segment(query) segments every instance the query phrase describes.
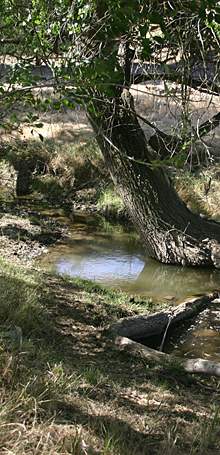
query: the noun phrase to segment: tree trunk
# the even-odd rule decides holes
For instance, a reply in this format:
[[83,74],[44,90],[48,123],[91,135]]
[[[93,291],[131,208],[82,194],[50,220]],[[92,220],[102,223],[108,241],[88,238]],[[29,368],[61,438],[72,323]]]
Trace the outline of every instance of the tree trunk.
[[[139,124],[134,111],[132,100],[128,91],[125,88],[119,100],[115,99],[110,103],[96,106],[99,110],[99,115],[91,114],[89,118],[105,160],[106,164],[133,223],[139,234],[149,256],[163,263],[178,264],[186,266],[214,266],[220,268],[220,223],[205,219],[191,212],[180,198],[174,188],[170,179],[167,174],[164,166],[159,165],[159,157],[148,145],[144,133]],[[158,163],[153,168],[151,163],[157,159]]]

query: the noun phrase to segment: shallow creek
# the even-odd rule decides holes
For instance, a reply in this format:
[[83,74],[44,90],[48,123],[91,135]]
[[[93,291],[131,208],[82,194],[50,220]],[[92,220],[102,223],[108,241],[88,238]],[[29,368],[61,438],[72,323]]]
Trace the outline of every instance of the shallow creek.
[[[140,295],[142,300],[149,298],[161,302],[169,302],[175,305],[194,296],[220,289],[220,271],[212,269],[198,269],[164,265],[148,258],[133,229],[123,229],[121,225],[105,224],[101,218],[83,212],[72,215],[72,219],[66,219],[61,215],[58,219],[67,223],[69,228],[69,236],[64,240],[51,247],[48,253],[39,257],[37,261],[40,266],[73,277],[78,277],[96,282],[100,284],[120,288],[133,296]],[[205,310],[194,320],[189,321],[183,329],[172,330],[165,346],[166,351],[190,357],[201,357],[220,362],[220,304],[214,304]]]

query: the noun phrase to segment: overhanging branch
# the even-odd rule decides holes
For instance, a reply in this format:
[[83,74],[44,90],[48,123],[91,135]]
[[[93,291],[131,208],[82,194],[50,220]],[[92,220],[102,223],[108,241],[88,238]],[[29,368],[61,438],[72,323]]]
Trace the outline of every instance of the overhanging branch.
[[[193,79],[190,77],[184,79],[185,85],[194,89],[202,93],[205,93],[211,95],[219,96],[220,90],[220,85],[208,80],[206,81],[202,81],[197,79]],[[143,82],[152,81],[158,81],[158,79],[162,79],[168,82],[174,82],[177,84],[181,84],[180,75],[178,74],[171,74],[168,76],[165,72],[154,73],[150,73],[138,75],[137,76],[133,75],[131,83],[135,85],[139,84]]]
[[219,126],[220,122],[220,112],[217,113],[217,114],[212,117],[212,118],[205,122],[201,125],[200,126],[198,130],[198,135],[200,138],[202,137],[214,129],[218,126]]

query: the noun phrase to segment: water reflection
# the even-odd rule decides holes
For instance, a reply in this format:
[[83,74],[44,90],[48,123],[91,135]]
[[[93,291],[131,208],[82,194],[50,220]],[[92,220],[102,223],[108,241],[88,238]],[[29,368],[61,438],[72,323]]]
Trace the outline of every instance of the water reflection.
[[41,266],[52,269],[59,273],[90,280],[103,284],[118,287],[132,294],[140,294],[144,297],[160,301],[170,300],[177,303],[196,294],[206,293],[219,288],[220,284],[220,271],[210,269],[186,268],[161,264],[147,257],[144,250],[133,231],[120,229],[112,226],[111,232],[106,232],[97,222],[97,218],[87,214],[74,215],[73,220],[69,223],[70,235],[67,240],[52,247],[49,253],[40,257],[38,261]]
[[212,292],[212,291],[220,288],[220,271],[209,268],[187,268],[170,265],[165,265],[151,260],[147,260],[144,268],[137,279],[135,285],[139,290],[140,293],[145,293],[147,288],[147,293],[154,293],[154,296],[158,296],[159,301],[164,300],[172,299],[178,302],[185,300],[191,296],[200,295],[204,293]]
[[50,248],[49,255],[42,256],[38,261],[41,266],[45,267],[49,267],[61,274],[66,274],[72,277],[80,277],[84,279],[92,280],[98,283],[113,286],[120,287],[126,291],[131,284],[131,289],[137,278],[144,266],[144,256],[142,253],[134,252],[130,236],[123,236],[123,243],[120,239],[121,235],[108,235],[93,233],[93,239],[89,236],[82,239],[73,239],[65,244]]

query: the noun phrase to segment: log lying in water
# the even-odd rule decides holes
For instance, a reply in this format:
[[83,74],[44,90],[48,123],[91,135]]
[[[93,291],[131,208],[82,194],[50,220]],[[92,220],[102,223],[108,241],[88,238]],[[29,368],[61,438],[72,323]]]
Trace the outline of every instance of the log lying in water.
[[111,326],[111,329],[114,334],[118,336],[136,339],[144,338],[163,333],[168,325],[172,325],[184,319],[191,317],[200,311],[214,299],[214,295],[207,295],[199,298],[195,298],[176,306],[168,308],[150,315],[145,315],[123,318],[119,319],[115,324]]
[[120,320],[110,328],[110,333],[116,344],[126,350],[132,351],[133,353],[140,354],[152,361],[159,363],[174,364],[179,364],[187,372],[192,373],[212,375],[220,378],[220,363],[201,359],[186,359],[160,352],[133,341],[129,338],[140,338],[154,335],[164,333],[168,324],[173,324],[183,320],[194,315],[200,311],[211,302],[215,298],[215,294],[189,300],[175,307],[166,309],[151,315],[123,318]]

